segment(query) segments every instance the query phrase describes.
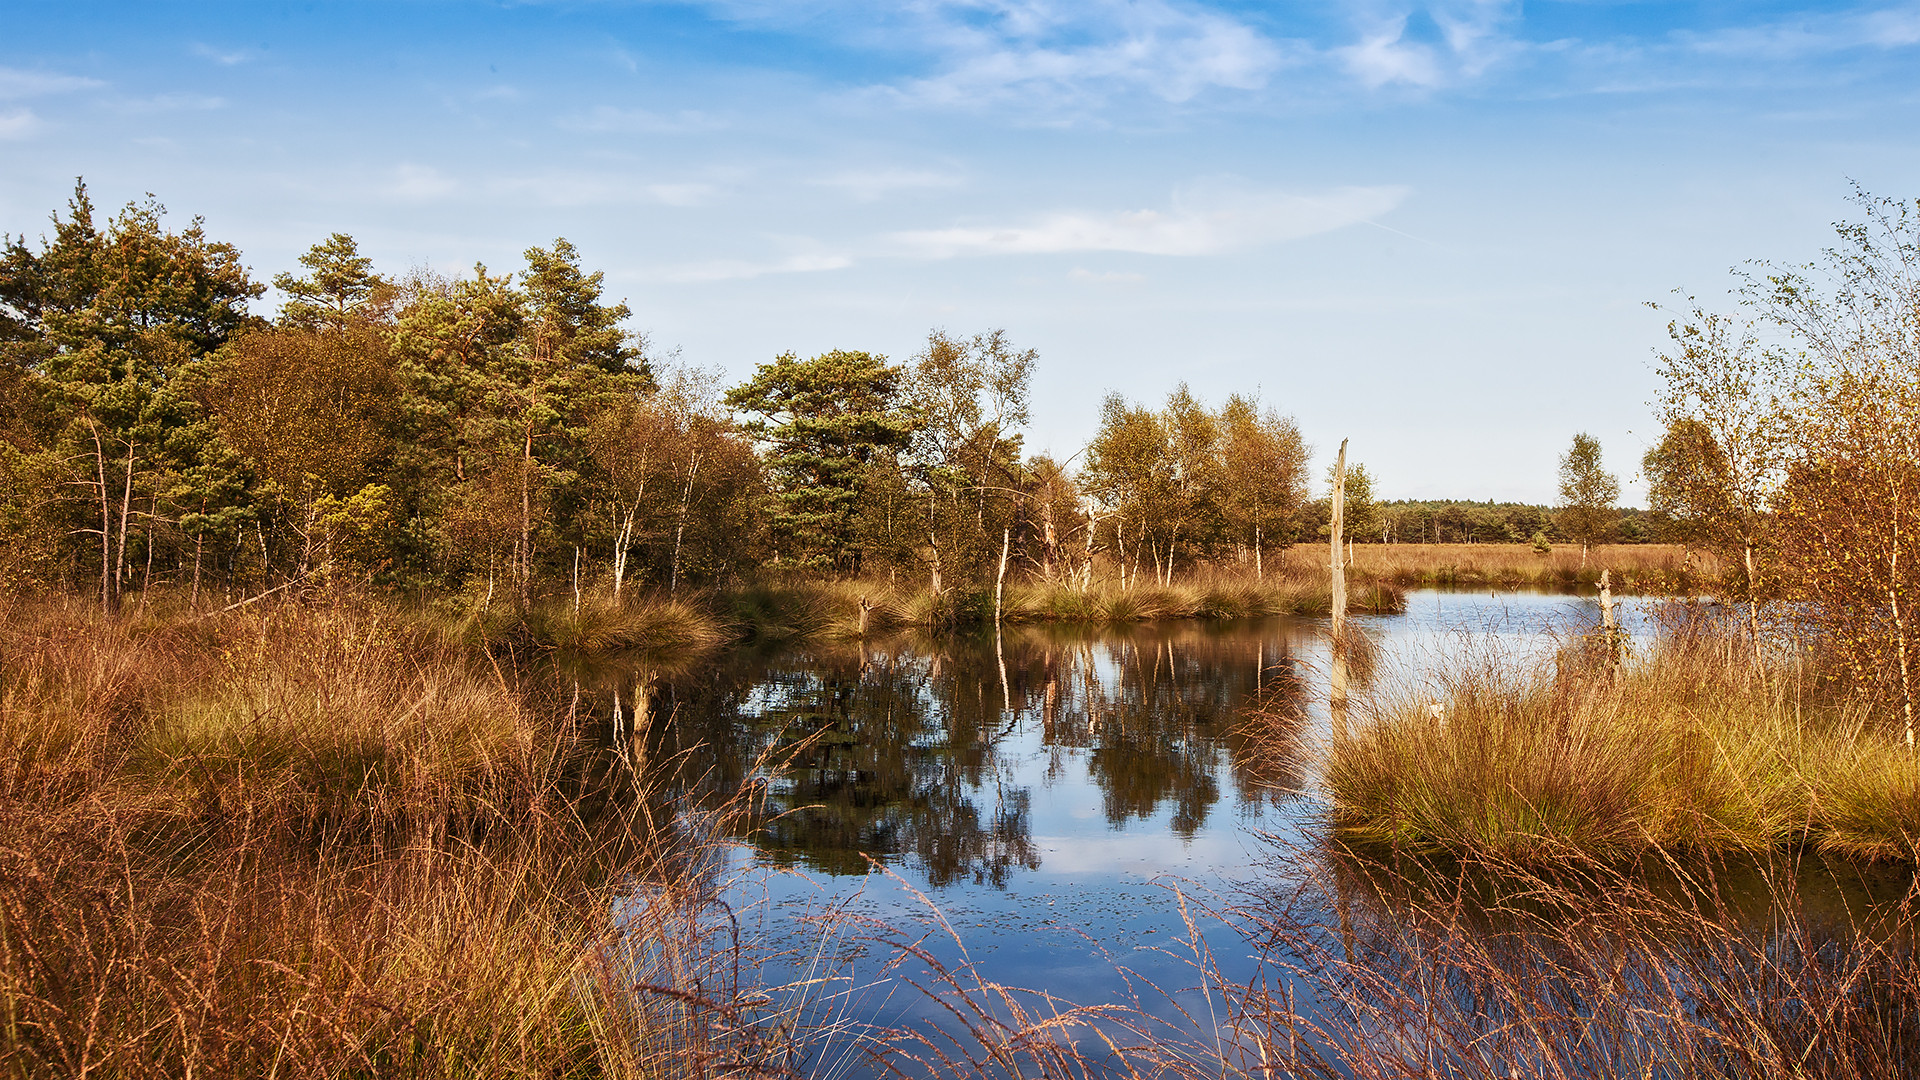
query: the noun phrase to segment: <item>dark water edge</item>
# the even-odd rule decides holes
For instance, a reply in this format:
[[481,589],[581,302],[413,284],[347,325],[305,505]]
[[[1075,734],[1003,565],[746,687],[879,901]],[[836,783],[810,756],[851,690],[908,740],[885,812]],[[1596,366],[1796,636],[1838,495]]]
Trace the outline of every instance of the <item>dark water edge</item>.
[[[1335,1007],[1285,962],[1301,960],[1247,916],[1284,908],[1299,926],[1331,935],[1358,922],[1378,927],[1468,897],[1479,929],[1494,936],[1554,914],[1528,905],[1527,890],[1457,865],[1328,852],[1313,761],[1326,729],[1322,686],[1324,620],[1277,618],[1229,623],[1189,621],[1097,629],[1043,624],[960,638],[906,634],[873,641],[734,651],[703,667],[678,672],[615,664],[577,672],[584,716],[642,732],[630,752],[715,793],[763,783],[768,813],[739,834],[719,875],[726,904],[761,950],[757,978],[769,986],[806,982],[777,999],[827,1032],[848,1024],[955,1032],[954,992],[967,989],[984,1010],[972,1023],[1076,1005],[1123,1004],[1139,1022],[1186,1034],[1218,1020],[1218,989],[1280,978],[1303,1015]],[[1417,684],[1421,669],[1465,652],[1533,663],[1595,620],[1594,600],[1562,594],[1424,590],[1411,596],[1406,614],[1358,619],[1378,648],[1368,673],[1385,693]],[[1707,875],[1724,914],[1763,935],[1781,925],[1780,896],[1791,896],[1796,932],[1903,937],[1909,869],[1836,863],[1809,855],[1778,860],[1718,860]],[[815,1048],[830,1074],[867,1075],[862,1040],[841,1030]],[[1649,888],[1670,896],[1699,896],[1698,872],[1656,865],[1640,869]],[[1252,702],[1299,718],[1276,745],[1273,725],[1248,719]],[[1644,638],[1655,601],[1626,601],[1621,615]]]

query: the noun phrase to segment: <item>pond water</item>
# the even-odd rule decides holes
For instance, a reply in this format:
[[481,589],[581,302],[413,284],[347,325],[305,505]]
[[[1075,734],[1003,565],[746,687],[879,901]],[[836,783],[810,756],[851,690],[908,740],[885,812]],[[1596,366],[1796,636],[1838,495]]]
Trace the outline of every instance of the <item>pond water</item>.
[[[1324,806],[1316,785],[1313,749],[1326,737],[1324,620],[1282,618],[1228,623],[1176,622],[1107,629],[1017,627],[997,636],[890,639],[736,654],[708,668],[640,685],[613,680],[628,713],[638,692],[652,715],[645,752],[723,790],[762,771],[771,815],[726,868],[728,903],[763,941],[815,960],[761,975],[771,983],[832,968],[817,1005],[831,1016],[890,1026],[952,1021],[944,1006],[906,981],[937,985],[929,963],[960,972],[956,981],[1010,985],[1081,1004],[1121,1000],[1155,1016],[1205,1015],[1193,942],[1204,941],[1226,979],[1244,979],[1257,963],[1242,941],[1182,905],[1182,894],[1216,897],[1287,873],[1288,851],[1303,850]],[[1360,671],[1361,688],[1409,687],[1449,654],[1493,651],[1517,661],[1543,655],[1599,618],[1593,597],[1427,591],[1411,593],[1405,614],[1354,618],[1376,647]],[[1274,726],[1249,723],[1244,710],[1258,699],[1304,718],[1279,732],[1296,754],[1275,753]],[[1644,639],[1650,604],[1628,599],[1620,607],[1624,627]],[[788,767],[765,771],[762,754],[807,739]],[[897,967],[901,944],[916,942],[921,954]]]

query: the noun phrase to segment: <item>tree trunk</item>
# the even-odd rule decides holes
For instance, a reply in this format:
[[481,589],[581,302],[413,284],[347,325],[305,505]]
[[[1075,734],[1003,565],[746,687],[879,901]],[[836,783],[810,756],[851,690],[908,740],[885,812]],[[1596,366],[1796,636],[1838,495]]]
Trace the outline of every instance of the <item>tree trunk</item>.
[[190,605],[190,610],[197,610],[198,597],[200,593],[202,561],[204,548],[204,529],[196,532],[196,546]]
[[531,549],[531,487],[533,426],[531,409],[529,408],[525,430],[521,490],[522,516],[519,545],[519,592],[522,608],[530,604]]
[[1888,595],[1894,631],[1900,681],[1906,744],[1911,752],[1915,746],[1914,693],[1910,672],[1908,634],[1905,614],[1902,609],[1898,593],[1898,573],[1901,537],[1896,515],[1889,570]]
[[1262,554],[1262,528],[1256,523],[1254,551],[1256,566],[1256,579],[1264,582],[1264,572]]
[[141,594],[141,604],[145,605],[151,580],[154,548],[153,527],[157,519],[157,495],[151,496],[148,526],[143,532],[147,549]]
[[1330,716],[1334,738],[1343,740],[1347,737],[1348,677],[1347,665],[1346,620],[1347,597],[1345,568],[1343,556],[1344,504],[1344,489],[1347,440],[1343,439],[1336,461],[1331,498],[1330,545],[1330,582],[1331,588],[1330,619]]
[[131,500],[135,462],[135,445],[132,440],[127,440],[128,450],[119,525],[119,534],[116,550],[113,591],[116,608],[121,598],[125,576],[125,549],[131,510]]
[[96,468],[101,518],[101,561],[100,600],[103,615],[110,615],[113,610],[111,584],[112,569],[111,550],[111,530],[112,522],[110,498],[105,471],[104,445],[98,428],[89,416],[87,421],[96,449]]
[[613,578],[613,595],[617,603],[621,599],[623,589],[634,518],[637,513],[637,502],[635,510],[622,509],[622,523],[616,535],[612,562]]
[[685,528],[690,511],[691,488],[700,466],[700,455],[696,452],[691,455],[689,461],[689,470],[683,490],[683,496],[676,527],[670,570],[670,597],[677,595],[677,581]]

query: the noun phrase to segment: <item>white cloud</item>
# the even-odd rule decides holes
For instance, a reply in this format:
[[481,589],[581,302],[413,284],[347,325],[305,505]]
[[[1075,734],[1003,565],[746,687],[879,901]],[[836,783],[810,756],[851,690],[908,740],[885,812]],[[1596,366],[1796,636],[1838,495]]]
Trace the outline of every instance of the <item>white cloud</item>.
[[1423,40],[1409,33],[1409,24],[1417,10],[1411,4],[1363,5],[1355,19],[1359,37],[1355,43],[1329,50],[1350,75],[1370,89],[1398,83],[1425,89],[1475,79],[1500,60],[1519,52],[1524,46],[1506,33],[1506,25],[1519,17],[1518,6],[1509,0],[1436,0],[1421,7],[1418,12],[1440,32],[1435,40]]
[[0,112],[0,140],[26,139],[40,129],[41,123],[36,115],[29,109],[21,108]]
[[1366,86],[1374,88],[1393,83],[1404,83],[1421,87],[1433,87],[1441,81],[1440,67],[1432,47],[1404,40],[1406,19],[1402,17],[1365,33],[1357,44],[1333,50],[1341,57],[1350,73]]
[[104,83],[96,79],[45,72],[36,72],[4,67],[0,67],[0,100],[14,99],[54,94],[101,87]]
[[890,238],[901,251],[923,257],[942,258],[966,255],[1039,254],[1087,251],[1118,251],[1171,256],[1200,256],[1292,240],[1367,221],[1391,211],[1407,196],[1407,189],[1395,186],[1347,187],[1315,195],[1302,195],[1230,184],[1214,184],[1176,194],[1168,210],[1141,209],[1110,213],[1060,212],[1020,224],[963,226],[896,233]]
[[901,191],[957,188],[963,185],[963,180],[952,171],[896,168],[877,168],[844,171],[812,180],[815,185],[841,191],[860,202],[872,202]]

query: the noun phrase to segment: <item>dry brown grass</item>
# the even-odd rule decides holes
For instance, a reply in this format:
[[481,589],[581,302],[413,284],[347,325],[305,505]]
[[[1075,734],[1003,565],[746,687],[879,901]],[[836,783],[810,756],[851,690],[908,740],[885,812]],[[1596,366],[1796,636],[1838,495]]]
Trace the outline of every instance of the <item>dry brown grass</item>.
[[[1611,570],[1615,589],[1623,592],[1682,593],[1709,587],[1720,580],[1720,563],[1709,554],[1665,544],[1602,545],[1592,548],[1583,564],[1578,545],[1554,545],[1551,554],[1539,554],[1525,544],[1355,544],[1351,571],[1356,578],[1408,587],[1459,586],[1493,586],[1505,588],[1566,588],[1597,583],[1602,570]],[[1289,573],[1319,571],[1328,556],[1323,547],[1293,547],[1283,556]]]
[[1696,618],[1675,621],[1644,651],[1610,664],[1600,636],[1571,640],[1548,663],[1518,664],[1497,649],[1443,663],[1418,686],[1387,688],[1372,701],[1371,716],[1329,747],[1325,777],[1338,834],[1352,843],[1539,863],[1632,856],[1655,850],[1713,853],[1785,851],[1808,845],[1845,857],[1920,862],[1920,759],[1902,743],[1899,724],[1867,702],[1820,689],[1797,658],[1771,651],[1758,669],[1742,625],[1698,612]]
[[14,600],[0,633],[0,1076],[715,1076],[735,1067],[776,1070],[793,1059],[803,1031],[766,1022],[782,1006],[753,982],[751,943],[709,932],[722,889],[710,864],[730,826],[715,818],[752,812],[751,794],[714,810],[666,806],[641,776],[598,774],[622,791],[582,793],[584,743],[556,711],[537,709],[489,658],[373,603],[266,607],[186,623],[103,619],[85,604]]

